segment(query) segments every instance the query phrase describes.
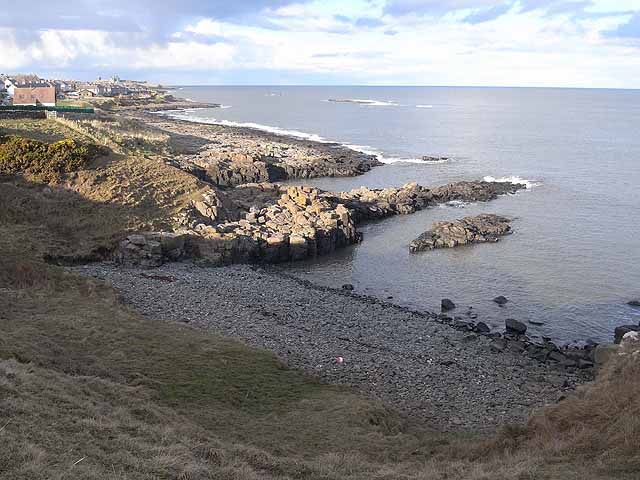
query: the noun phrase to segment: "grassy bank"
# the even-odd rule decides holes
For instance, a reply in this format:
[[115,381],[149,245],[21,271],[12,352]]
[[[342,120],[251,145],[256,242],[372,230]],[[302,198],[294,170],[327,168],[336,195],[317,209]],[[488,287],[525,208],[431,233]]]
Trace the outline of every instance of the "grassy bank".
[[[527,426],[514,427],[487,438],[443,434],[343,388],[321,384],[301,372],[286,368],[271,354],[185,326],[143,317],[123,305],[109,286],[71,274],[44,261],[55,254],[79,258],[109,246],[126,231],[170,225],[172,214],[202,187],[198,181],[169,167],[158,157],[113,152],[47,185],[26,176],[0,176],[0,478],[14,479],[439,479],[636,479],[640,470],[640,389],[638,356],[621,356],[591,385],[564,401],[534,415]],[[0,131],[53,142],[74,135],[63,125],[35,122],[1,126]]]

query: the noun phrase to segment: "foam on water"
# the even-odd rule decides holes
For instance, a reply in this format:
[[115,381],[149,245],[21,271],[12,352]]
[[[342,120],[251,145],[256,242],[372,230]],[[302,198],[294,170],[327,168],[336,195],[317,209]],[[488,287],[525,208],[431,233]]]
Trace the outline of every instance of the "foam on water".
[[416,108],[420,108],[429,109],[433,108],[433,105],[416,105]]
[[329,99],[328,102],[339,103],[348,103],[361,105],[368,106],[399,106],[399,104],[395,102],[391,101],[387,101],[371,99]]
[[[375,156],[381,163],[388,164],[400,163],[431,164],[436,164],[447,163],[451,159],[445,159],[427,160],[416,158],[386,157],[381,151],[365,145],[357,145],[342,143],[327,139],[317,134],[311,134],[304,132],[250,122],[238,122],[226,120],[219,120],[212,117],[204,118],[195,118],[189,114],[190,111],[201,110],[205,108],[195,108],[173,111],[162,111],[156,113],[166,115],[173,118],[189,121],[226,126],[235,127],[249,128],[279,135],[321,143],[336,144],[357,152]],[[219,108],[231,108],[231,106],[223,106]]]
[[[322,143],[334,143],[316,134],[310,134],[295,130],[289,130],[271,126],[250,122],[238,122],[226,120],[219,120],[212,117],[195,118],[189,114],[190,111],[203,109],[179,110],[180,113],[175,113],[175,111],[168,111],[156,112],[159,114],[163,114],[173,118],[194,122],[234,127],[249,128],[279,135],[292,137]],[[232,108],[230,106],[226,108]]]
[[443,204],[440,204],[440,208],[441,207],[465,208],[468,204],[469,203],[459,200],[452,200]]
[[485,176],[482,181],[489,182],[503,183],[524,184],[528,190],[529,189],[541,185],[541,182],[537,181],[530,180],[524,179],[518,176],[509,176],[501,177],[497,178],[492,176]]

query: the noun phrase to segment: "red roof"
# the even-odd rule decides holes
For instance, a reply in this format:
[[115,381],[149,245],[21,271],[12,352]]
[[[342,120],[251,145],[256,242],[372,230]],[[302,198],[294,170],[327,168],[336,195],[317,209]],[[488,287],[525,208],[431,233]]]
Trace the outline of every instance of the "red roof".
[[49,86],[47,87],[16,87],[14,91],[13,104],[16,105],[31,105],[40,103],[43,104],[56,104],[56,94],[55,87]]

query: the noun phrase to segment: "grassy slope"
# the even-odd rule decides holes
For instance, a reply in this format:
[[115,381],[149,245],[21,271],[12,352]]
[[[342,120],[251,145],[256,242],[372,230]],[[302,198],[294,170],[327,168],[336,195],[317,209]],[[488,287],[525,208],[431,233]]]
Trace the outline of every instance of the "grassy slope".
[[[638,361],[621,362],[583,393],[534,417],[528,428],[508,430],[493,439],[471,440],[437,434],[351,392],[318,383],[299,372],[284,368],[271,354],[183,326],[143,318],[121,305],[110,288],[42,263],[42,256],[54,250],[77,256],[117,237],[122,230],[162,220],[174,206],[160,180],[166,167],[147,158],[139,170],[138,162],[120,155],[66,182],[81,193],[49,188],[16,178],[0,178],[0,385],[0,478],[20,479],[59,478],[186,478],[315,478],[332,479],[401,478],[440,479],[637,478],[640,462],[636,446],[640,437],[640,387]],[[84,174],[115,187],[118,180],[134,178],[136,188],[145,190],[141,198],[127,186],[109,195],[77,185]],[[191,187],[184,183],[185,196]]]

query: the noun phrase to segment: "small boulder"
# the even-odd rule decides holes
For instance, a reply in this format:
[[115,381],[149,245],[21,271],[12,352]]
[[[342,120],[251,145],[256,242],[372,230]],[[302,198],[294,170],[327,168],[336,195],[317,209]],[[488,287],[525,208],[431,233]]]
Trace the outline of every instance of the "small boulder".
[[628,302],[628,305],[634,307],[640,307],[640,299],[635,299],[637,300],[632,300]]
[[626,333],[636,331],[640,331],[640,326],[636,325],[624,325],[615,328],[614,333],[614,343],[619,345],[623,337]]
[[501,295],[494,298],[493,301],[494,302],[499,305],[502,306],[506,304],[509,300],[505,297]]
[[344,284],[343,286],[342,284],[342,289],[348,291],[352,291],[354,290],[354,286],[351,284]]
[[526,333],[527,327],[525,324],[514,319],[506,319],[505,324],[507,333],[512,333],[520,335],[524,335]]
[[480,333],[488,333],[490,332],[490,328],[486,323],[482,322],[478,322],[475,326],[475,330]]
[[452,310],[456,308],[456,306],[454,302],[449,299],[445,299],[447,298],[441,300],[441,310],[444,312]]

